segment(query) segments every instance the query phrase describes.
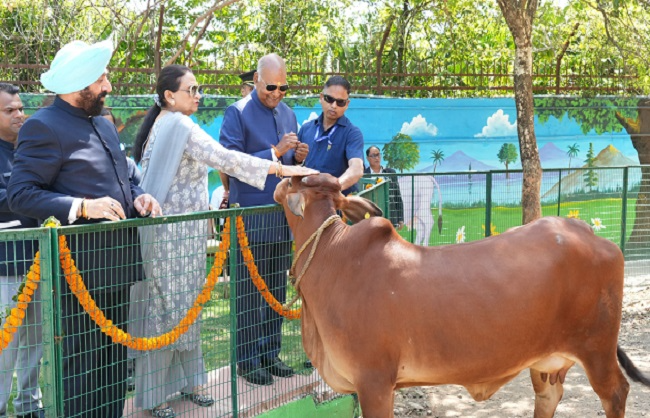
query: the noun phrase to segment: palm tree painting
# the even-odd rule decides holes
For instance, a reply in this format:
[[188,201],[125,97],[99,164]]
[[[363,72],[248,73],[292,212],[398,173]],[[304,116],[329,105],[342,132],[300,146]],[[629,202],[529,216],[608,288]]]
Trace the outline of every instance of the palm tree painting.
[[570,170],[571,159],[577,157],[580,150],[579,145],[576,143],[572,144],[574,145],[569,145],[567,148],[567,154],[569,158],[568,169]]

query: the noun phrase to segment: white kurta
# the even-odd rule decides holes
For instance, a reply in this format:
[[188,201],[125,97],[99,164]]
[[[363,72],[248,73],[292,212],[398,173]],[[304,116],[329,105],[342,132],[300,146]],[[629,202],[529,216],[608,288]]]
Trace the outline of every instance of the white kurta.
[[[129,330],[136,336],[154,337],[169,332],[184,317],[195,301],[205,281],[206,271],[207,220],[200,220],[154,226],[152,257],[144,261],[147,281],[134,285]],[[208,165],[261,189],[264,187],[271,161],[257,158],[235,151],[227,150],[194,123],[178,168],[164,202],[160,202],[164,215],[181,214],[208,210]],[[172,345],[166,349],[136,354],[136,405],[149,409],[163,402],[165,397],[180,390],[192,390],[191,386],[205,383],[204,373],[201,348],[200,350],[200,317],[193,326]],[[143,175],[146,173],[159,132],[160,122],[168,115],[164,115],[154,123],[149,139],[145,146],[141,163]],[[185,358],[189,355],[200,358],[192,358],[193,367]]]

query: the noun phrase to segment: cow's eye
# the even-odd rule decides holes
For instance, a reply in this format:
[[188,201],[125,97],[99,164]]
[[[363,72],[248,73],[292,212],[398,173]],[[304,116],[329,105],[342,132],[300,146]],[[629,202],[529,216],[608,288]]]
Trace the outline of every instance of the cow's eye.
[[292,187],[292,183],[291,180],[288,180],[288,187],[291,188]]

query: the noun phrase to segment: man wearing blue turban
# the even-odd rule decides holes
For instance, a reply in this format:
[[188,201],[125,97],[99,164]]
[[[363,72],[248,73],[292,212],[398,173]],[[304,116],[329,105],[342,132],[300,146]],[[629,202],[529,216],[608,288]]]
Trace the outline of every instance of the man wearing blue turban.
[[[105,41],[94,44],[75,41],[64,46],[56,55],[49,70],[40,77],[43,87],[57,94],[53,104],[36,112],[23,126],[19,133],[13,172],[8,185],[9,205],[14,212],[41,220],[54,216],[64,224],[85,224],[162,214],[158,202],[131,181],[115,126],[100,115],[106,96],[113,90],[105,71],[113,52],[112,41]],[[127,357],[126,347],[112,342],[93,321],[70,290],[63,275],[59,273],[61,293],[62,333],[64,417],[122,417],[124,408]],[[142,279],[141,261],[136,228],[110,230],[81,234],[67,240],[74,260],[82,278],[97,306],[116,326],[124,328],[128,317],[129,289],[133,282]]]

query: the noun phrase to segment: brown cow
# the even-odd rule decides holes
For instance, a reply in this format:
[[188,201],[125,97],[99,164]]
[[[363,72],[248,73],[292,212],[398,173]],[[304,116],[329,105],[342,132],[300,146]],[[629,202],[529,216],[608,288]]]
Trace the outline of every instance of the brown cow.
[[[617,344],[621,316],[624,279],[624,259],[617,245],[598,236],[581,220],[547,217],[497,236],[470,243],[424,248],[401,239],[388,220],[378,217],[382,211],[370,201],[357,197],[343,197],[337,179],[327,174],[282,180],[275,192],[275,200],[283,206],[299,250],[293,269],[303,301],[302,334],[304,349],[327,383],[340,393],[357,393],[364,417],[393,417],[394,389],[411,386],[454,384],[463,385],[476,401],[485,400],[524,369],[529,369],[536,395],[534,418],[552,417],[563,394],[563,383],[567,372],[576,362],[583,367],[609,418],[623,418],[629,386],[617,363],[617,356],[630,378],[650,386],[650,380],[638,371]],[[356,225],[349,226],[336,218],[329,226],[323,223],[339,209]]]

